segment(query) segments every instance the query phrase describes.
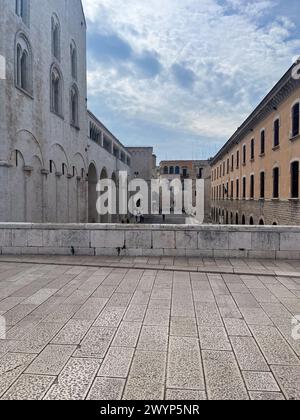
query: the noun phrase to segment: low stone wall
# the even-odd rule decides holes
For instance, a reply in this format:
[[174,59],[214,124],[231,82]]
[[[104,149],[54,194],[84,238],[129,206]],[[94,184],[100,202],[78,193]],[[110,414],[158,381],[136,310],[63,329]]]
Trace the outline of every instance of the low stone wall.
[[110,256],[168,256],[209,257],[222,258],[226,257],[237,258],[290,259],[300,259],[300,227],[263,226],[175,225],[143,225],[57,224],[15,224],[5,223],[0,225],[0,251],[2,255],[69,255]]

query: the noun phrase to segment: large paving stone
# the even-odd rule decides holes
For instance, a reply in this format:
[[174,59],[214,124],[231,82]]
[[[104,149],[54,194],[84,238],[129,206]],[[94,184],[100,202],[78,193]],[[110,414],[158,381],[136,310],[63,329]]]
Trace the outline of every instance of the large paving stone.
[[170,334],[171,336],[184,337],[194,337],[198,338],[198,334],[196,320],[195,318],[179,317],[172,317],[171,319],[170,330]]
[[52,341],[52,344],[60,344],[79,345],[86,334],[92,325],[92,321],[85,321],[79,320],[73,319],[75,320],[70,320]]
[[268,372],[243,372],[243,374],[247,389],[250,391],[273,392],[280,392],[280,390],[272,373]]
[[217,306],[215,303],[208,303],[196,302],[196,311],[197,321],[199,326],[216,326],[220,327],[223,326],[222,320]]
[[105,358],[98,374],[98,376],[108,377],[113,378],[127,378],[132,360],[134,353],[134,348],[119,348],[113,347],[109,349],[109,350]]
[[89,320],[94,321],[99,315],[107,303],[109,299],[101,298],[91,298],[86,301],[86,302],[76,313],[73,317],[74,319],[81,320]]
[[160,309],[155,308],[151,309],[148,309],[144,320],[144,325],[153,326],[168,326],[170,322],[170,310],[168,309]]
[[300,400],[300,366],[272,366],[272,372],[274,373],[275,377],[279,384],[285,396],[289,400]]
[[87,400],[103,401],[108,400],[106,401],[111,401],[120,400],[122,396],[123,391],[125,384],[125,380],[116,378],[102,378],[98,377],[100,378],[96,378],[87,397]]
[[93,326],[98,327],[106,327],[117,328],[120,324],[124,315],[125,311],[125,307],[106,307],[101,313],[94,323]]
[[246,389],[240,372],[234,356],[232,352],[207,351],[203,351],[203,359],[205,376],[207,388],[208,398],[212,400],[245,400],[249,399],[248,394]]
[[33,355],[25,354],[20,354],[8,353],[0,358],[0,396],[2,396],[18,378],[25,370],[35,357]]
[[166,392],[166,400],[175,401],[200,401],[207,400],[206,392],[202,391],[188,390],[183,390],[185,389],[179,390],[167,389]]
[[211,350],[230,351],[232,350],[226,331],[224,327],[199,327],[199,332],[200,344],[201,350]]
[[122,322],[117,332],[114,340],[112,345],[115,347],[132,347],[132,348],[136,347],[140,332],[142,326],[141,323],[126,322]]
[[54,376],[28,375],[21,375],[20,377],[13,385],[4,395],[1,399],[6,400],[42,400],[44,396],[55,380]]
[[31,374],[50,375],[59,375],[59,374],[75,350],[77,346],[61,345],[48,345],[43,351],[32,363],[27,369],[25,373]]
[[168,330],[169,332],[168,326],[143,326],[139,340],[137,348],[138,350],[151,351],[159,351],[166,352],[168,348]]
[[167,380],[167,388],[187,389],[194,390],[204,390],[205,388],[201,357],[199,345],[199,341],[195,338],[181,337],[170,337],[169,346]]
[[269,371],[269,368],[260,350],[252,337],[231,337],[230,340],[237,358],[241,370],[252,371]]
[[68,362],[58,377],[57,381],[50,389],[45,398],[47,400],[83,400],[86,396],[99,369],[101,364],[101,360],[87,359],[81,359],[71,358]]
[[80,348],[77,349],[74,355],[76,357],[87,357],[98,358],[103,359],[108,349],[115,334],[116,330],[115,328],[101,327],[92,327],[89,331],[81,343]]
[[129,400],[162,400],[164,397],[164,390],[167,359],[167,353],[159,352],[151,352],[137,351],[135,354],[125,390],[124,395],[124,399]]
[[225,326],[228,334],[230,336],[240,336],[242,337],[251,336],[251,333],[244,320],[240,319],[224,319]]
[[251,326],[251,330],[263,353],[265,357],[270,365],[300,365],[300,361],[291,348],[283,338],[279,332],[276,327],[271,327]]

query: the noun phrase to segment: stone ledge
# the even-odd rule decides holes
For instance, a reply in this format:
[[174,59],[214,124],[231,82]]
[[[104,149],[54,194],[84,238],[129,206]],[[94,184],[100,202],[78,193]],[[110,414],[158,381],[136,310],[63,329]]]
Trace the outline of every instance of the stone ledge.
[[204,225],[200,226],[190,225],[124,225],[108,224],[104,225],[80,224],[44,224],[5,223],[0,225],[0,246],[2,254],[19,255],[43,254],[60,255],[81,255],[128,256],[132,257],[139,256],[234,258],[278,259],[300,259],[300,227],[218,226]]

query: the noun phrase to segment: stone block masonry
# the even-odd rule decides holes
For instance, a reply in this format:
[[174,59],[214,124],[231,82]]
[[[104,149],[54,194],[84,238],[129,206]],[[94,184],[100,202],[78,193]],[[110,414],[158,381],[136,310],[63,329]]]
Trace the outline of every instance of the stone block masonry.
[[114,256],[147,256],[188,257],[241,258],[284,259],[300,259],[300,227],[278,226],[262,226],[204,225],[200,226],[192,225],[131,225],[109,224],[42,224],[2,223],[0,227],[0,255],[59,255]]

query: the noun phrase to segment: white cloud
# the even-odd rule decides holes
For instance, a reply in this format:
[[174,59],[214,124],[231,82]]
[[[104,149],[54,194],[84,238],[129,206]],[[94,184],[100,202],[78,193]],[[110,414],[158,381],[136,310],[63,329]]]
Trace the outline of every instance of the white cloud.
[[[126,0],[83,0],[86,15],[95,30],[116,33],[128,42],[137,53],[148,50],[157,52],[163,68],[162,72],[154,78],[141,79],[130,73],[120,72],[119,69],[94,63],[90,68],[88,79],[89,93],[90,97],[99,97],[111,111],[128,119],[134,118],[157,122],[167,128],[172,128],[189,134],[226,140],[258,102],[267,92],[292,62],[292,58],[300,49],[300,41],[291,37],[294,27],[292,21],[286,18],[274,18],[272,22],[261,25],[259,18],[268,10],[273,1],[264,0],[258,1],[232,0],[227,1],[227,5],[234,9],[235,13],[227,13],[218,0]],[[193,89],[185,89],[177,83],[170,71],[172,65],[181,63],[196,74]]]

